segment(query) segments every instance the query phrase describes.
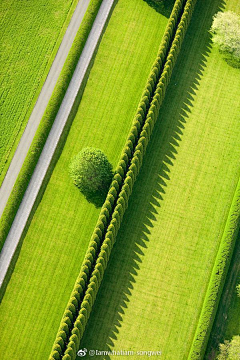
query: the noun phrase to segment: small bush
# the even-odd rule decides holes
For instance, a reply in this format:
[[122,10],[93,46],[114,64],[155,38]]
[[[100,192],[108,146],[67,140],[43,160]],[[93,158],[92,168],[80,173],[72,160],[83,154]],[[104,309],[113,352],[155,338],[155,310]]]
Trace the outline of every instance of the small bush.
[[78,155],[75,156],[70,165],[70,175],[74,183],[79,189],[89,202],[93,202],[97,207],[102,205],[105,199],[107,194],[113,177],[112,166],[103,152],[99,149],[87,147],[81,150]]

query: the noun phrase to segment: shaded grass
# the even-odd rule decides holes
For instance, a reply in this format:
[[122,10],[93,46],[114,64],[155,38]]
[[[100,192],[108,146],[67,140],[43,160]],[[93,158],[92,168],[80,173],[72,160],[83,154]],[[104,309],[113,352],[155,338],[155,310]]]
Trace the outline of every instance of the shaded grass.
[[[212,46],[209,30],[213,14],[223,8],[224,2],[215,0],[210,3],[205,0],[198,3],[167,93],[140,175],[137,181],[111,258],[81,345],[82,348],[104,350],[143,350],[162,351],[161,359],[186,359],[191,346],[208,283],[239,176],[240,140],[238,93],[239,83],[238,71],[227,65]],[[114,357],[105,355],[97,358],[108,359]]]
[[0,101],[1,107],[0,134],[0,185],[1,185],[13,155],[41,89],[53,61],[77,3],[77,0],[37,1],[25,1],[3,0],[0,7],[1,13],[1,21],[0,26],[2,47],[0,65],[1,89]]
[[41,201],[33,217],[28,231],[24,240],[17,264],[2,301],[0,312],[0,325],[2,329],[0,349],[1,359],[43,359],[48,356],[63,312],[79,270],[93,229],[99,212],[93,205],[88,203],[74,186],[68,175],[68,166],[72,156],[76,154],[85,146],[94,146],[102,149],[115,167],[127,135],[143,88],[146,82],[152,63],[155,58],[167,21],[165,17],[156,12],[143,1],[135,0],[131,1],[119,0],[115,8],[102,41],[75,119],[70,130],[62,153],[52,174]]
[[155,0],[143,0],[147,2],[149,6],[150,6],[156,11],[169,17],[173,6],[175,2],[175,0],[170,0],[166,1],[164,0],[156,2]]

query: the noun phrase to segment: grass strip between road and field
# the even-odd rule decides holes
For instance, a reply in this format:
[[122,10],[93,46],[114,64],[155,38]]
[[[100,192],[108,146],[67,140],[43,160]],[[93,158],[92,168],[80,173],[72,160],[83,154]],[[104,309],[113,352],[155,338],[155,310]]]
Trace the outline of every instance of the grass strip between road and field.
[[195,333],[188,359],[191,360],[195,360],[203,358],[212,327],[215,317],[225,281],[231,260],[240,226],[240,179],[239,179],[228,216],[227,220],[214,265],[207,290],[198,324]]
[[87,39],[101,4],[103,0],[91,0],[75,38],[71,48],[57,82],[44,114],[33,140],[29,150],[14,186],[0,220],[0,251],[1,251],[23,197],[35,168],[52,126],[71,79],[74,71]]
[[175,4],[162,40],[158,54],[142,96],[134,121],[111,185],[105,202],[102,208],[79,274],[61,322],[49,360],[64,358],[64,360],[75,359],[89,316],[99,288],[119,229],[135,182],[141,166],[143,158],[163,101],[182,42],[191,18],[196,0],[177,0]]

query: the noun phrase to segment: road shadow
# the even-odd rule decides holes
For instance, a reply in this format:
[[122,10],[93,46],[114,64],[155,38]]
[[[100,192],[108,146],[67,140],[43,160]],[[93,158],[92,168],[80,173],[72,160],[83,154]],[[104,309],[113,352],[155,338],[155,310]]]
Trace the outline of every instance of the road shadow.
[[[81,343],[79,348],[96,349],[104,351],[114,350],[114,342],[118,337],[123,321],[123,316],[130,300],[141,264],[149,242],[149,236],[153,227],[162,202],[167,193],[167,186],[171,176],[171,169],[177,159],[179,147],[186,128],[196,92],[208,58],[212,43],[209,31],[212,21],[212,16],[218,11],[222,9],[224,4],[224,0],[215,0],[210,3],[206,0],[198,1],[170,83],[150,142],[148,147],[140,173],[136,182],[129,202],[129,206],[126,212],[102,283]],[[86,359],[96,358],[101,359],[111,359],[111,355],[99,355],[94,357],[86,356]],[[174,100],[174,110],[170,105]]]
[[[215,319],[208,343],[208,344],[204,359],[207,360],[211,360],[216,359],[218,352],[220,343],[224,343],[224,340],[231,340],[234,335],[239,335],[239,325],[237,321],[239,314],[240,304],[240,300],[237,295],[236,287],[240,282],[240,232],[239,232],[236,243],[234,251],[227,276],[220,301]],[[229,328],[229,323],[231,325]]]
[[174,4],[175,2],[175,0],[170,0],[166,1],[162,0],[158,1],[152,0],[144,0],[146,3],[156,11],[166,17],[169,18]]

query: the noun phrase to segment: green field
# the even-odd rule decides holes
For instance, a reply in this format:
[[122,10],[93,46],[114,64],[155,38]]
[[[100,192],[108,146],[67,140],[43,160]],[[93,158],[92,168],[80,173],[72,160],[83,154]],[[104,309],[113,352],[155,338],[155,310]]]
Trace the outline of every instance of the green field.
[[68,1],[57,0],[43,1],[23,0],[19,1],[11,0],[2,0],[0,7],[1,18],[0,22],[1,44],[2,47],[0,65],[1,89],[1,100],[0,104],[1,108],[0,133],[0,185],[6,172],[21,135],[23,132],[38,95],[44,82],[67,26],[70,20],[70,17],[77,3],[77,0],[66,0]]
[[[150,357],[171,360],[179,360],[187,358],[196,328],[208,283],[231,203],[239,177],[240,139],[239,116],[239,104],[238,99],[240,82],[238,70],[230,67],[212,46],[209,31],[213,14],[223,7],[223,2],[215,0],[210,2],[204,0],[197,3],[196,9],[175,69],[140,175],[137,181],[101,287],[81,345],[82,348],[104,350],[161,351],[163,355]],[[121,359],[123,356],[98,356],[97,359]],[[236,11],[239,2],[233,0],[227,4]],[[139,359],[137,355],[131,359]]]
[[155,58],[168,19],[156,11],[142,0],[119,0],[115,8],[97,54],[79,109],[69,133],[66,143],[48,184],[42,199],[34,215],[22,247],[18,261],[2,302],[0,310],[0,322],[1,334],[0,349],[1,359],[20,360],[45,359],[49,354],[64,310],[82,262],[92,232],[96,223],[99,210],[85,200],[72,184],[68,174],[68,167],[71,157],[87,145],[102,148],[114,166],[116,166],[152,64]]

